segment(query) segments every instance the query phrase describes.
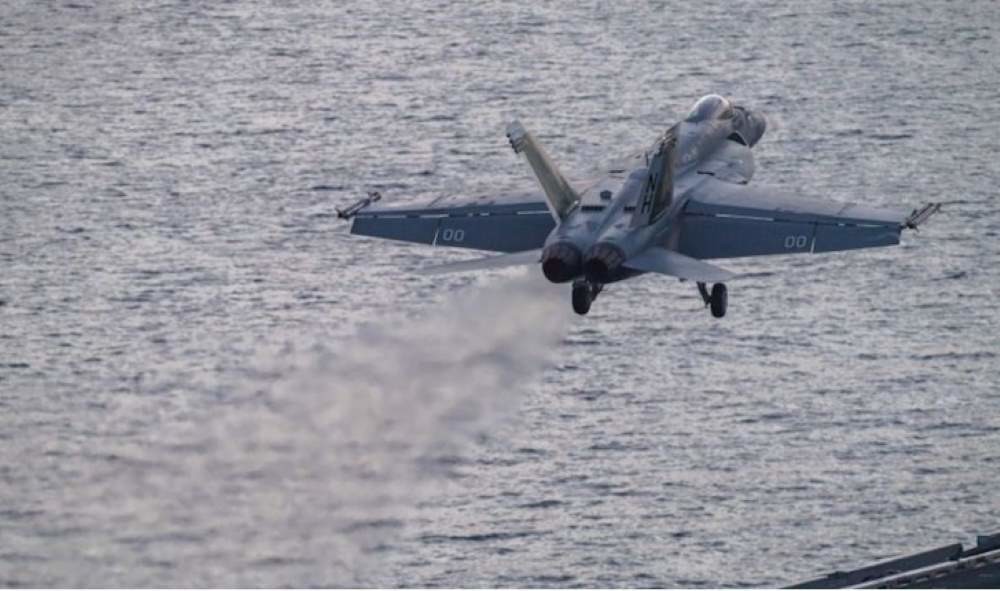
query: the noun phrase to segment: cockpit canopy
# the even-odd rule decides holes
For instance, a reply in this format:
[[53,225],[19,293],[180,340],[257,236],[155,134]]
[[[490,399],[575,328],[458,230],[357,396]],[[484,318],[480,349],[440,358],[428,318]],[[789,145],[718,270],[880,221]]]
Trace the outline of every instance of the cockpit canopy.
[[711,94],[703,97],[696,102],[685,119],[686,122],[695,123],[717,119],[726,119],[734,117],[733,107],[730,101],[719,95]]

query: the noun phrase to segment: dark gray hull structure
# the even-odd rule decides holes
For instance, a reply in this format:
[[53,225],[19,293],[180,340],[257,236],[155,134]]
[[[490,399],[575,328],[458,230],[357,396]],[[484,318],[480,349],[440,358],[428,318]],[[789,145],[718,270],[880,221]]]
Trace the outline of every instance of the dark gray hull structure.
[[874,564],[850,571],[837,571],[820,578],[786,587],[793,589],[865,588],[1000,588],[1000,531],[991,535],[978,536],[976,547],[965,549],[957,543]]

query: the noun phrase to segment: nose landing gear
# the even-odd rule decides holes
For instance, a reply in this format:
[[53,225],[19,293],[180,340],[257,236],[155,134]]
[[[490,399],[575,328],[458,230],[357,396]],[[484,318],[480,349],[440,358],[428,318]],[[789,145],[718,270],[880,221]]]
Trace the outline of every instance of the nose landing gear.
[[699,292],[706,306],[710,307],[711,312],[714,318],[721,318],[725,316],[727,308],[728,300],[727,287],[722,283],[713,284],[710,294],[704,282],[698,282],[697,285]]
[[589,312],[591,305],[603,288],[603,284],[593,283],[583,279],[579,279],[573,282],[572,291],[572,303],[574,311],[580,315],[585,315]]

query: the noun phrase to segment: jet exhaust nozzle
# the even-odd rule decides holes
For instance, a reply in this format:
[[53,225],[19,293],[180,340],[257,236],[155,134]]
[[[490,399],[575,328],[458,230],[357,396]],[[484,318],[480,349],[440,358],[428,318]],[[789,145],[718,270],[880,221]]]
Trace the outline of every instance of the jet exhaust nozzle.
[[625,255],[621,248],[610,243],[602,242],[596,244],[588,250],[583,266],[583,272],[590,281],[598,283],[609,283],[620,266],[625,260]]
[[768,125],[768,121],[767,117],[763,112],[753,111],[750,114],[750,137],[748,139],[750,147],[755,146],[763,136],[767,129]]
[[542,270],[545,277],[552,283],[561,283],[571,281],[582,273],[582,254],[579,248],[569,242],[557,242],[546,246],[541,255]]

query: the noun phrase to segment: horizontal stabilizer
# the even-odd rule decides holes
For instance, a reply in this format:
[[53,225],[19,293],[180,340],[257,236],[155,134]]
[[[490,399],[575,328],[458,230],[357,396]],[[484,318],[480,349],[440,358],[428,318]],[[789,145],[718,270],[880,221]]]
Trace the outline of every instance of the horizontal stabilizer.
[[419,274],[437,274],[501,268],[513,266],[537,264],[540,260],[541,249],[525,251],[456,262],[432,266],[419,270]]
[[638,271],[658,273],[694,281],[708,283],[715,283],[727,280],[735,275],[731,272],[710,264],[661,247],[652,247],[625,262],[624,266]]

